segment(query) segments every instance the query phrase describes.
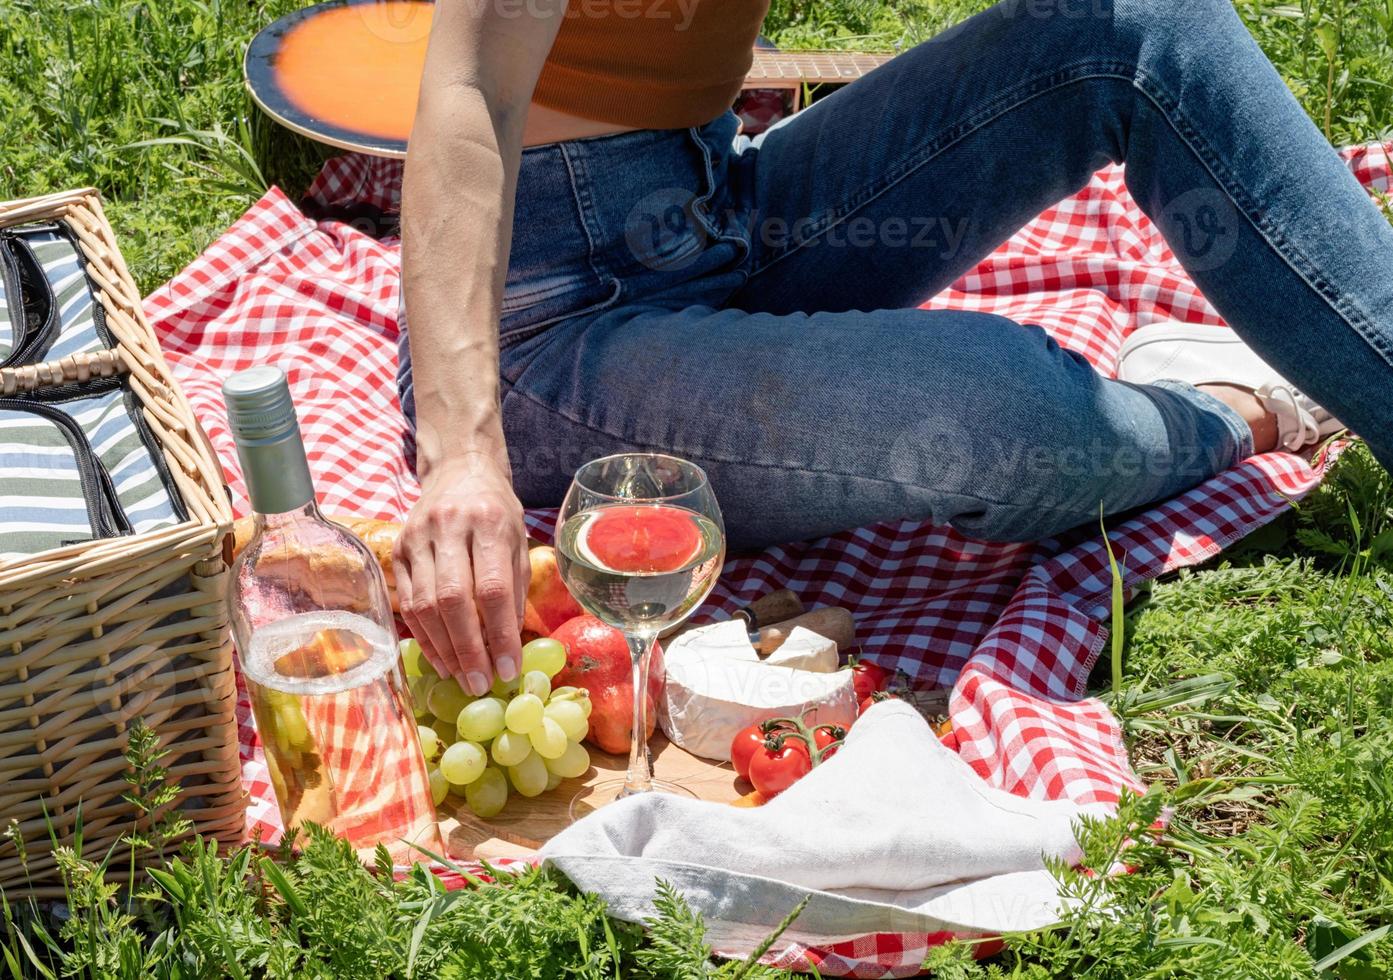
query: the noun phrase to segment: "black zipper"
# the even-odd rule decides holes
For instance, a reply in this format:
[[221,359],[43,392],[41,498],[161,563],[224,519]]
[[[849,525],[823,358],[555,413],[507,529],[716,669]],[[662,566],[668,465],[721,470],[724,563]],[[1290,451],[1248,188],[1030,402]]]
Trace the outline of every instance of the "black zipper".
[[109,475],[98,459],[89,439],[76,420],[64,412],[44,403],[18,398],[0,398],[0,409],[30,412],[46,418],[60,428],[71,446],[78,469],[81,488],[88,510],[89,524],[95,536],[105,538],[130,534],[129,524],[119,506],[112,507],[117,497]]
[[[22,397],[23,401],[35,400],[55,404],[99,396],[121,388],[123,406],[145,448],[168,495],[175,515],[180,522],[188,521],[189,514],[171,474],[163,451],[144,417],[139,400],[133,389],[120,378],[105,378],[86,382],[75,382],[39,389]],[[112,499],[117,512],[129,525],[119,498],[113,490]]]
[[109,393],[122,385],[122,379],[115,377],[104,377],[82,382],[70,381],[63,384],[38,388],[16,397],[25,402],[36,401],[56,403],[62,403],[86,396],[94,396]]
[[28,328],[28,319],[24,311],[18,271],[15,258],[9,246],[10,240],[8,235],[0,232],[0,280],[3,284],[6,306],[12,329],[12,343],[10,353],[0,360],[0,368],[17,362],[21,353],[26,347]]
[[[27,337],[18,362],[22,364],[38,363],[45,359],[60,330],[60,312],[57,297],[42,265],[27,242],[20,235],[14,235],[12,240],[15,248],[22,250],[22,256],[16,254],[16,269],[21,260],[27,263],[37,285],[47,295],[48,309],[45,321]],[[24,294],[23,277],[21,273],[21,298]]]
[[[35,254],[25,235],[42,232],[54,232],[64,239],[74,255],[86,291],[95,333],[108,350],[117,346],[106,319],[105,309],[96,294],[93,283],[86,270],[85,256],[71,228],[64,222],[48,222],[24,225],[9,229],[0,229],[0,247],[1,252],[8,254],[14,264],[15,284],[14,296],[19,297],[18,307],[21,312],[21,320],[27,332],[27,316],[23,316],[23,296],[17,264],[19,260],[11,250],[22,248],[28,264],[48,297],[48,315],[44,324],[15,349],[4,365],[38,363],[46,355],[60,332],[61,314],[57,297],[46,270]],[[7,301],[10,294],[7,280]]]

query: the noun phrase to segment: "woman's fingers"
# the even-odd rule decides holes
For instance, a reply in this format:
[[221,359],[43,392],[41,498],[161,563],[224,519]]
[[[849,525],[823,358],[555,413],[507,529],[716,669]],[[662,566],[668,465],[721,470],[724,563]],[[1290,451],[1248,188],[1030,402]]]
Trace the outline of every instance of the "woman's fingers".
[[521,626],[530,571],[522,509],[502,472],[486,469],[458,473],[441,470],[416,506],[393,552],[404,587],[399,590],[399,603],[404,620],[421,643],[432,665],[455,678],[465,690],[480,696],[488,691],[496,674],[509,682],[518,676],[521,657]]
[[480,610],[476,599],[477,583],[465,543],[461,536],[450,535],[435,541],[433,551],[435,577],[435,611],[448,635],[458,665],[453,674],[464,690],[476,695],[486,694],[492,683],[492,668],[480,620]]
[[404,568],[408,570],[409,587],[406,593],[399,592],[399,606],[403,620],[421,645],[428,660],[442,677],[458,674],[458,660],[446,628],[438,615],[435,599],[435,570],[431,554],[407,547],[397,564],[398,576]]
[[412,575],[410,596],[401,596],[397,603],[401,610],[401,617],[421,647],[422,652],[440,677],[448,677],[456,671],[456,661],[450,645],[450,636],[430,612],[428,594],[431,586],[429,561],[414,566],[415,571]]
[[475,593],[487,648],[498,676],[506,682],[518,677],[521,654],[519,604],[516,570],[517,535],[501,522],[485,530],[476,528],[472,541],[472,553],[475,578]]
[[423,656],[437,674],[441,676],[447,676],[449,671],[440,656],[426,637],[424,630],[419,629],[413,613],[408,615],[408,610],[414,610],[412,603],[412,588],[409,564],[403,555],[398,555],[394,550],[395,579],[398,602],[398,608],[413,637],[417,638],[421,646]]

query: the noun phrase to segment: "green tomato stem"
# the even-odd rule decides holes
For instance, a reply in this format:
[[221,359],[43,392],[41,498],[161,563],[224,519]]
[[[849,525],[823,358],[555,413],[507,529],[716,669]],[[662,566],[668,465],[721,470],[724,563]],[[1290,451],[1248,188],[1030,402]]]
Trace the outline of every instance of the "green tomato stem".
[[[840,746],[842,740],[838,739],[824,748],[817,748],[813,731],[806,724],[803,718],[782,717],[770,719],[760,724],[766,730],[766,746],[775,751],[781,750],[788,737],[795,736],[803,742],[809,754],[813,769],[821,764],[825,757]],[[793,731],[779,731],[776,726],[782,725],[792,726]]]

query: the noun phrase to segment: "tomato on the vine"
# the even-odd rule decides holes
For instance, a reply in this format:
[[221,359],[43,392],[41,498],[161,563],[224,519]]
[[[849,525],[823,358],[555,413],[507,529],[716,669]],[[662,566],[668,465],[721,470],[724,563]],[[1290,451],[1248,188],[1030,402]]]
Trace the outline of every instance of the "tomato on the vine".
[[751,757],[749,765],[749,780],[764,798],[772,799],[812,770],[812,761],[807,747],[800,737],[776,735]]
[[730,751],[731,761],[739,779],[749,779],[750,760],[756,752],[762,750],[764,746],[765,736],[760,725],[755,724],[740,730],[733,738]]
[[820,759],[824,761],[832,756],[840,746],[841,741],[846,737],[846,730],[838,725],[823,725],[813,730],[815,747],[822,752]]
[[863,701],[877,691],[884,690],[892,675],[891,671],[879,665],[862,660],[857,660],[852,664],[854,692],[858,701]]
[[898,700],[897,696],[883,691],[875,691],[862,700],[858,709],[858,715],[863,714],[874,704],[886,700]]
[[750,758],[763,747],[766,739],[772,733],[792,730],[788,724],[773,719],[751,725],[737,732],[732,741],[730,752],[733,767],[740,778],[748,780]]

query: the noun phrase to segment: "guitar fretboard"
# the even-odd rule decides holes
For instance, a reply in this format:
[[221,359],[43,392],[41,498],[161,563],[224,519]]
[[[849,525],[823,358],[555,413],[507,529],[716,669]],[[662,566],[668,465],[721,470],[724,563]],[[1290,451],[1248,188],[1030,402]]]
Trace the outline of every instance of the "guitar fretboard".
[[895,55],[840,52],[788,52],[756,49],[753,64],[745,83],[749,87],[831,83],[848,83],[862,77],[891,60]]

